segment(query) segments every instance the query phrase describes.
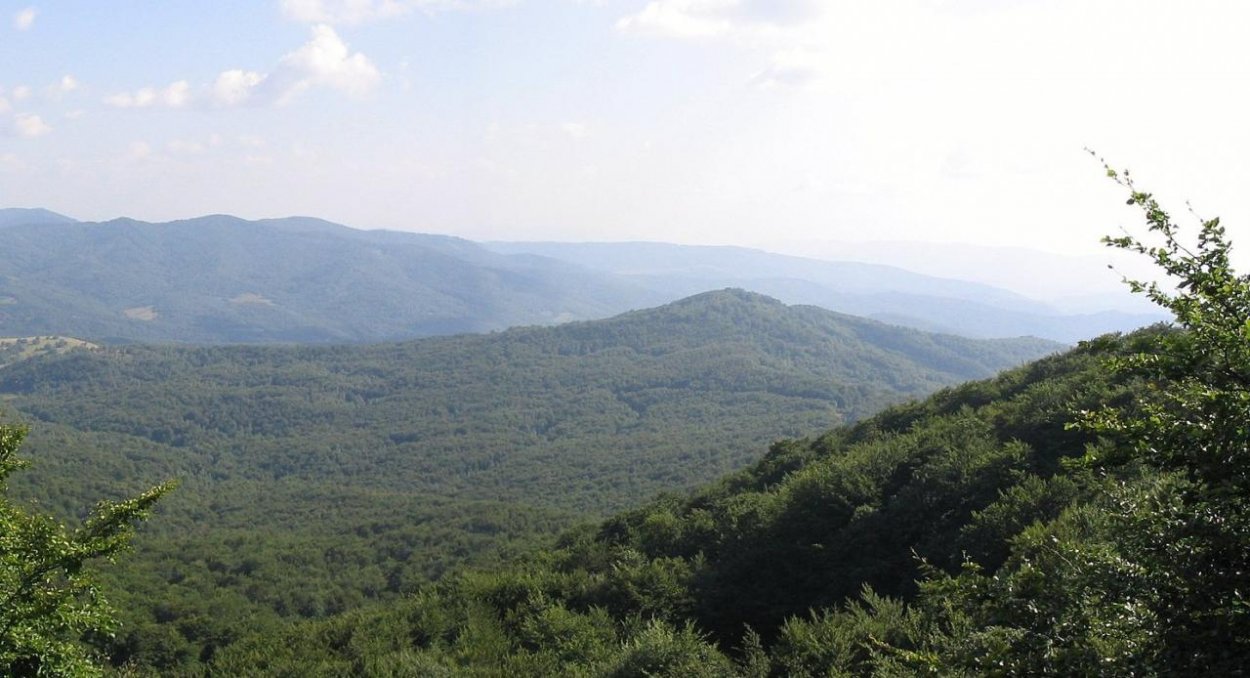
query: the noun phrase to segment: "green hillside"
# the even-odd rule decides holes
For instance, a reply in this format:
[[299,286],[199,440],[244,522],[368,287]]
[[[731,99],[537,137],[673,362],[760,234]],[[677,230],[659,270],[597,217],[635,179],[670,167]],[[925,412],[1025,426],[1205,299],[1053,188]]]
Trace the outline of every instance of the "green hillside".
[[[1160,330],[1098,341],[986,381],[966,384],[817,437],[775,443],[759,463],[684,498],[663,498],[588,528],[566,532],[552,548],[538,550],[500,570],[463,572],[401,602],[243,639],[213,659],[209,673],[221,676],[244,670],[286,675],[791,676],[1241,675],[1250,656],[1250,616],[1246,612],[1250,541],[1245,422],[1250,411],[1244,343],[1235,363],[1211,355],[1209,338]],[[1232,315],[1244,326],[1248,296]],[[1241,332],[1221,319],[1221,334]]]
[[[1034,339],[978,341],[897,328],[807,307],[787,307],[767,297],[726,290],[603,321],[387,345],[320,347],[127,347],[50,356],[18,363],[0,372],[0,392],[14,409],[33,421],[60,424],[84,431],[122,435],[169,448],[172,467],[193,482],[349,479],[374,489],[446,493],[464,497],[516,500],[544,497],[543,503],[565,509],[604,511],[625,506],[660,490],[692,486],[747,463],[758,447],[779,436],[801,434],[862,416],[893,402],[995,371],[1054,350],[1058,345]],[[611,454],[586,454],[586,450],[614,450]]]
[[687,496],[666,496],[596,524],[565,532],[557,542],[492,569],[468,570],[426,586],[403,601],[245,635],[198,663],[159,666],[159,671],[286,675],[873,676],[1199,676],[1243,675],[1250,658],[1250,334],[1250,278],[1232,272],[1226,235],[1218,220],[1205,221],[1193,245],[1184,243],[1158,202],[1123,179],[1161,244],[1148,246],[1127,235],[1109,244],[1146,254],[1178,285],[1132,284],[1175,316],[1178,326],[1103,338],[986,380],[957,386],[815,437],[776,442],[759,462]]
[[322,617],[399,596],[466,564],[485,564],[581,520],[635,505],[657,493],[693,487],[749,464],[770,441],[852,421],[886,406],[1053,351],[1056,344],[1033,339],[980,341],[907,330],[729,289],[602,321],[373,346],[231,347],[126,346],[34,356],[0,369],[0,396],[9,415],[32,426],[24,452],[35,466],[13,480],[14,492],[66,517],[100,497],[132,494],[172,476],[183,481],[138,543],[139,553],[112,576],[131,628],[124,653],[170,667],[231,644],[239,617],[266,629],[284,618]]
[[[1062,459],[1079,457],[1094,436],[1066,429],[1074,408],[1093,408],[1127,394],[1126,385],[1103,370],[1105,359],[1146,341],[1145,335],[1129,341],[1108,340],[1007,372],[996,378],[945,390],[923,402],[894,407],[865,421],[811,438],[776,441],[759,462],[685,497],[668,496],[586,528],[565,532],[555,547],[538,551],[502,571],[465,573],[400,603],[245,641],[219,656],[214,667],[224,675],[249,666],[277,673],[331,675],[363,666],[437,675],[642,675],[647,666],[663,675],[831,675],[870,670],[874,643],[899,643],[914,623],[897,600],[915,600],[923,562],[942,571],[956,571],[967,556],[992,571],[1002,566],[1010,550],[1008,539],[1035,521],[1055,520],[1071,502],[1092,496],[1098,482],[1063,471]],[[866,586],[874,592],[858,603]]]
[[210,343],[312,343],[395,340],[609,316],[627,309],[653,305],[667,299],[610,276],[541,257],[500,255],[458,238],[407,233],[360,231],[310,218],[247,221],[222,214],[156,225],[124,218],[102,223],[59,222],[9,210],[0,222],[4,230],[6,256],[0,260],[0,333],[10,335],[68,334],[95,341],[167,341]]
[[99,346],[72,337],[50,336],[37,336],[35,337],[0,337],[0,367],[37,356],[46,354],[63,353],[76,349],[95,349]]

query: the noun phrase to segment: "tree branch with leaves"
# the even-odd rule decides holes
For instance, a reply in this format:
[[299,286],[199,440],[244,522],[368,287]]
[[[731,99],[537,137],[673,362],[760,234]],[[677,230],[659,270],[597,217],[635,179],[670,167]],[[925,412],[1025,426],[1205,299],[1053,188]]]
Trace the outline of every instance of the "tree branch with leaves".
[[175,486],[172,482],[159,485],[131,499],[118,502],[101,501],[82,525],[73,530],[46,516],[33,513],[14,504],[7,496],[7,481],[10,475],[27,464],[16,456],[26,430],[13,426],[0,425],[0,673],[7,675],[91,675],[99,673],[99,659],[88,640],[111,633],[116,626],[110,610],[85,564],[97,559],[110,559],[128,547],[134,523],[147,517],[155,503]]

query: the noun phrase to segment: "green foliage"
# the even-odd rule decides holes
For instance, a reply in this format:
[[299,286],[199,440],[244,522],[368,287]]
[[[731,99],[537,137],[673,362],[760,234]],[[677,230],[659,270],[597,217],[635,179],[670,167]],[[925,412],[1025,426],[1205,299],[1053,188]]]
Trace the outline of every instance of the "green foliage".
[[641,678],[650,676],[663,677],[720,678],[734,674],[734,665],[689,624],[677,629],[659,621],[651,621],[625,644],[623,651],[609,666],[604,675],[614,678]]
[[[659,491],[685,489],[746,465],[767,441],[855,419],[892,402],[1046,352],[1054,345],[1033,340],[983,342],[928,334],[778,302],[742,291],[725,291],[605,321],[386,345],[321,347],[197,347],[135,346],[34,356],[0,370],[0,396],[27,419],[37,421],[27,448],[38,463],[14,490],[69,518],[86,497],[139,491],[154,477],[183,477],[182,489],[164,504],[164,517],[138,540],[136,557],[106,576],[128,622],[111,647],[112,661],[174,670],[205,662],[244,636],[272,631],[291,620],[321,618],[397,599],[466,565],[488,566],[575,522],[634,505]],[[688,585],[701,566],[691,560],[715,532],[710,513],[689,523],[674,512],[667,524],[657,515],[648,527],[643,551],[672,553],[671,561],[617,559],[622,576],[594,591],[603,607],[678,618],[692,610]]]
[[69,337],[53,336],[36,336],[34,337],[22,337],[0,338],[0,368],[8,364],[40,355],[64,353],[74,349],[94,349],[99,348],[93,344]]
[[953,578],[937,573],[924,585],[921,603],[935,627],[924,652],[907,655],[913,669],[950,670],[1009,675],[1233,675],[1241,672],[1250,653],[1250,612],[1246,573],[1250,571],[1250,516],[1247,453],[1250,447],[1250,277],[1235,275],[1229,264],[1230,245],[1218,220],[1201,220],[1193,245],[1182,243],[1182,231],[1151,195],[1137,189],[1127,174],[1107,172],[1130,191],[1129,203],[1144,212],[1148,234],[1162,242],[1152,246],[1130,235],[1106,240],[1111,246],[1148,255],[1168,280],[1129,283],[1175,315],[1178,330],[1143,334],[1107,364],[1109,369],[1134,383],[1133,398],[1083,410],[1073,428],[1100,436],[1071,472],[1095,491],[1085,501],[1073,501],[1056,520],[1027,527],[1011,540],[1011,556],[993,576],[972,565]]
[[[900,329],[808,308],[790,307],[757,295],[728,290],[605,321],[389,345],[261,348],[241,347],[193,348],[137,346],[32,359],[0,370],[0,389],[17,412],[102,437],[140,459],[104,458],[114,476],[132,477],[154,464],[169,465],[196,491],[228,481],[340,481],[380,489],[541,503],[600,514],[629,506],[660,491],[691,487],[743,466],[771,439],[817,430],[876,411],[889,404],[1044,354],[1056,345],[1035,340],[977,341]],[[55,485],[43,485],[41,499],[59,499]],[[44,458],[42,440],[33,440],[32,453]],[[53,451],[64,457],[74,447],[58,443]],[[888,336],[891,349],[877,346]]]
[[1144,607],[1158,619],[1152,630],[1160,638],[1160,660],[1183,671],[1220,673],[1238,667],[1250,651],[1250,589],[1246,588],[1250,569],[1250,276],[1236,274],[1230,264],[1231,245],[1218,218],[1201,221],[1191,244],[1181,241],[1181,230],[1151,194],[1138,190],[1128,174],[1107,171],[1130,191],[1129,203],[1144,211],[1148,232],[1162,242],[1152,246],[1130,236],[1108,239],[1110,245],[1148,255],[1175,287],[1175,292],[1156,282],[1132,281],[1130,285],[1173,313],[1182,331],[1165,335],[1145,351],[1127,358],[1116,367],[1140,378],[1149,386],[1132,408],[1108,408],[1089,415],[1084,424],[1113,440],[1130,458],[1166,475],[1165,488],[1119,493],[1111,514],[1117,520],[1122,551],[1150,574],[1131,601]]
[[827,609],[819,613],[813,612],[809,618],[792,617],[782,626],[776,643],[772,649],[771,664],[775,675],[796,676],[847,676],[868,674],[881,667],[877,653],[882,647],[902,648],[914,645],[923,632],[923,621],[919,610],[910,609],[899,600],[880,596],[866,588],[858,601],[851,602],[841,609]]
[[1149,282],[1134,285],[1176,313],[1180,328],[1153,328],[1125,337],[1107,337],[988,380],[955,387],[813,439],[776,442],[757,464],[686,497],[665,496],[592,527],[567,532],[553,548],[537,551],[501,570],[448,579],[403,607],[376,610],[374,619],[413,640],[397,645],[404,657],[472,675],[794,675],[798,676],[1241,675],[1250,657],[1250,607],[1246,600],[1250,534],[1246,457],[1250,444],[1250,280],[1228,270],[1228,244],[1216,221],[1203,222],[1197,246],[1187,248],[1155,200],[1127,185],[1163,245],[1150,248],[1129,237],[1111,244],[1147,253],[1178,282],[1175,293]]
[[[1059,457],[1079,455],[1090,434],[1062,429],[1072,405],[1092,406],[1113,399],[1126,387],[1098,368],[1107,353],[1126,350],[1127,342],[1110,341],[1045,360],[987,381],[946,390],[925,402],[899,406],[859,424],[817,438],[776,443],[759,463],[687,497],[669,495],[598,525],[566,532],[553,547],[535,551],[494,571],[454,576],[422,589],[414,598],[355,614],[302,623],[293,634],[247,639],[213,657],[209,667],[229,675],[246,647],[295,644],[289,661],[269,656],[266,672],[316,675],[317,666],[352,666],[393,652],[467,675],[644,675],[680,675],[705,666],[711,675],[910,675],[943,636],[936,614],[910,604],[916,593],[918,554],[957,573],[964,553],[978,548],[1006,560],[1010,548],[996,541],[1060,516],[1070,498],[1090,495],[1084,480],[1063,477]],[[385,651],[330,651],[314,640],[327,628],[388,629],[370,636],[394,639]]]
[[26,432],[13,426],[0,426],[0,671],[8,675],[86,675],[98,672],[98,639],[115,629],[114,619],[87,564],[94,559],[110,558],[128,546],[132,523],[147,516],[156,501],[173,487],[168,483],[121,502],[100,502],[78,529],[68,529],[48,516],[30,512],[13,503],[7,496],[7,482],[11,473],[25,465],[15,456]]

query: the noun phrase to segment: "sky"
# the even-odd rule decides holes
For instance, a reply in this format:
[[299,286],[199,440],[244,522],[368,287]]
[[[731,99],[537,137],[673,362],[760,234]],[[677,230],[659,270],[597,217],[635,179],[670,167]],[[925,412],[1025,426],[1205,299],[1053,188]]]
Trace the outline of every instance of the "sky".
[[87,221],[126,216],[155,222],[222,212],[248,218],[311,215],[353,226],[451,234],[479,240],[640,240],[757,246],[801,252],[806,243],[898,240],[1022,247],[1072,254],[1098,253],[1100,236],[1139,223],[1087,147],[1134,176],[1176,212],[1223,217],[1235,242],[1250,222],[1250,39],[1250,3],[1236,1],[1064,0],[265,0],[60,2],[0,2],[0,206],[44,207]]

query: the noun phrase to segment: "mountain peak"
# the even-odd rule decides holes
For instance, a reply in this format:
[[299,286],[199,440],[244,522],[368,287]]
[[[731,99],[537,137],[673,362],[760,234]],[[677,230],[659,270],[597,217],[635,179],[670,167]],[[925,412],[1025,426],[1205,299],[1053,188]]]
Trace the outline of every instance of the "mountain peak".
[[42,208],[0,208],[0,227],[27,225],[59,224],[77,223],[76,219]]
[[741,288],[731,287],[701,293],[673,302],[673,305],[690,305],[728,303],[742,303],[761,304],[778,307],[786,306],[784,303],[773,297]]

